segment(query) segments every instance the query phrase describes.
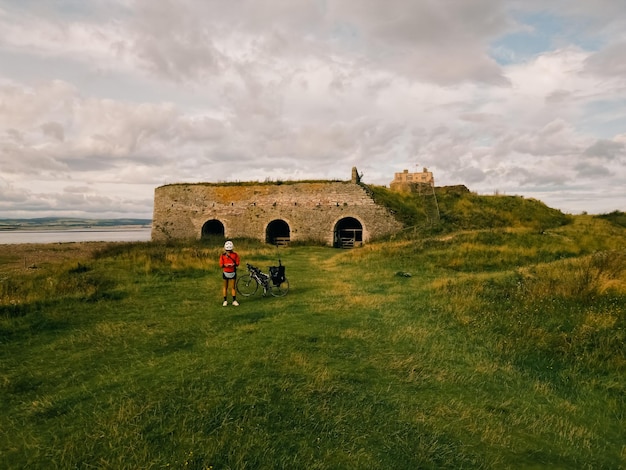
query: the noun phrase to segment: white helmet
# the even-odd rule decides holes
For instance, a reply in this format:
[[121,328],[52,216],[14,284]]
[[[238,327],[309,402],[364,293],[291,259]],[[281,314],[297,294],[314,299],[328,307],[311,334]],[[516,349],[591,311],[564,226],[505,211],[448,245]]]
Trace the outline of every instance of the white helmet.
[[232,251],[234,247],[233,242],[231,241],[226,241],[224,247],[225,250],[228,251]]

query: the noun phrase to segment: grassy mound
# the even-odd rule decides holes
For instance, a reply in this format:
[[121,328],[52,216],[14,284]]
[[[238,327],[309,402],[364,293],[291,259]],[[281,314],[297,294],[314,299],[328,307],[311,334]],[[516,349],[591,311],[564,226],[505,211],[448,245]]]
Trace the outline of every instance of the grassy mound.
[[[415,228],[425,233],[465,230],[488,229],[508,227],[527,227],[539,231],[557,227],[570,223],[572,218],[558,210],[550,208],[540,201],[533,199],[526,199],[520,196],[480,196],[473,193],[463,186],[441,187],[435,188],[436,201],[431,190],[423,189],[422,193],[412,192],[395,192],[381,186],[367,186],[375,201],[385,206],[408,228]],[[435,205],[439,212],[439,220],[433,222],[434,217],[430,214]]]

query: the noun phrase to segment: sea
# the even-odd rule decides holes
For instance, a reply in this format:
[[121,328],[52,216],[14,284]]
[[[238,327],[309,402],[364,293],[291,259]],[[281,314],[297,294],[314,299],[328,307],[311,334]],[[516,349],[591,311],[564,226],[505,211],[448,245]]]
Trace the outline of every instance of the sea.
[[130,228],[124,227],[94,227],[96,228],[33,230],[0,230],[0,244],[43,243],[96,242],[124,242],[147,241],[151,241],[151,227],[145,227]]

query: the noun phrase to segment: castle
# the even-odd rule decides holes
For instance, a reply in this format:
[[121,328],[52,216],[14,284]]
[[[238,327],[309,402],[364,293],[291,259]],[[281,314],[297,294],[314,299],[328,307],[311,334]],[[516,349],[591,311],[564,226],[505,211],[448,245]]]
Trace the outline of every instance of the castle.
[[403,172],[398,172],[394,174],[394,179],[390,184],[390,189],[396,191],[415,191],[415,189],[420,190],[423,186],[428,188],[435,187],[434,178],[432,172],[429,172],[427,168],[423,168],[423,171],[419,173],[409,173],[407,169],[403,170]]
[[214,236],[228,238],[254,238],[271,244],[284,244],[297,241],[320,242],[330,246],[345,247],[358,246],[370,240],[392,234],[402,229],[402,224],[396,220],[387,208],[376,204],[367,189],[361,183],[357,170],[353,167],[351,181],[317,181],[261,183],[205,183],[164,185],[155,189],[152,229],[152,240],[157,241],[172,239],[198,239]]

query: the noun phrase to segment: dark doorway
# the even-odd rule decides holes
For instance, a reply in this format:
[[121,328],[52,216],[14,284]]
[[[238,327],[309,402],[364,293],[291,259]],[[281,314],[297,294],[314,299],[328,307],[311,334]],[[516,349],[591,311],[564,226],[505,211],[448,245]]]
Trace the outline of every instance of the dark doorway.
[[350,248],[362,245],[363,239],[363,228],[361,223],[356,219],[349,216],[338,221],[334,230],[334,246],[338,248]]
[[202,229],[201,238],[206,239],[224,238],[225,232],[224,226],[219,220],[213,219],[208,221],[203,225]]
[[289,244],[290,240],[290,230],[289,226],[285,221],[277,219],[270,222],[266,229],[266,242],[275,245],[285,245]]

